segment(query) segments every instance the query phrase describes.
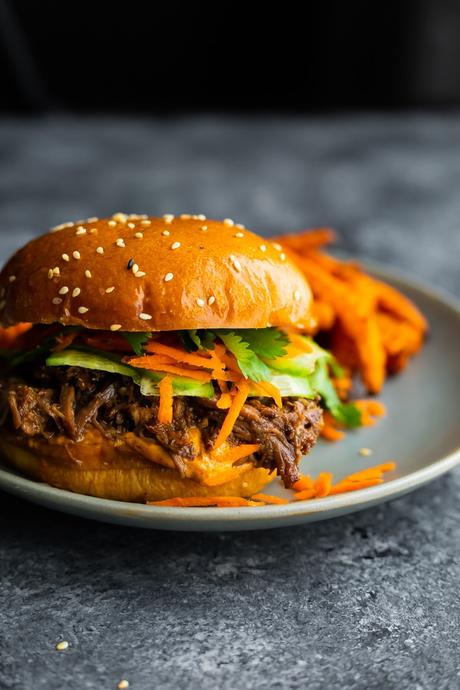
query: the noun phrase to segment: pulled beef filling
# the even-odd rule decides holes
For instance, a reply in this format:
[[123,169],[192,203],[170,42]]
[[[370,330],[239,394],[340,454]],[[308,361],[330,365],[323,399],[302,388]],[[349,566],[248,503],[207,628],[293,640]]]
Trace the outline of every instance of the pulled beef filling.
[[[23,378],[8,377],[0,380],[1,423],[26,436],[36,436],[49,439],[62,433],[74,441],[81,441],[89,424],[93,425],[105,435],[114,438],[119,434],[129,431],[153,440],[169,451],[180,474],[184,474],[187,461],[194,458],[194,448],[189,435],[189,429],[194,426],[200,428],[205,446],[210,449],[227,413],[217,408],[214,400],[189,397],[174,397],[172,424],[162,424],[157,420],[158,398],[142,396],[138,387],[129,378],[76,367],[51,367],[41,366],[26,372]],[[317,440],[321,422],[321,409],[315,401],[304,399],[285,399],[282,408],[278,408],[272,400],[267,398],[250,398],[243,407],[228,440],[232,445],[260,443],[260,450],[251,457],[255,466],[277,471],[287,487],[291,486],[299,477],[297,465],[302,454],[307,453]]]

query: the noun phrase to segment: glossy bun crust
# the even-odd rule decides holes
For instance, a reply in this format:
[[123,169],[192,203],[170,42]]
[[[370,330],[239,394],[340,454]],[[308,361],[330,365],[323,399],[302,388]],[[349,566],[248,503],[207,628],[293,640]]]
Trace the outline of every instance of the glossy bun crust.
[[[0,439],[0,451],[12,466],[27,476],[59,488],[97,497],[115,500],[137,502],[156,501],[174,497],[205,496],[250,496],[260,491],[275,476],[265,469],[253,467],[250,463],[245,463],[233,471],[230,479],[220,484],[207,485],[189,478],[182,478],[176,470],[143,457],[123,441],[117,444],[97,434],[89,434],[83,441],[76,443],[60,437],[50,441],[31,438],[22,438],[3,430]],[[164,450],[154,444],[148,443],[152,457],[157,450],[157,460],[167,462]]]
[[20,322],[47,323],[59,322],[65,325],[80,325],[87,328],[135,331],[173,330],[201,328],[259,328],[297,325],[308,316],[312,293],[303,276],[285,255],[281,246],[261,238],[229,220],[205,220],[204,216],[156,217],[116,214],[112,218],[67,224],[30,242],[13,256],[0,274],[0,324],[7,327]]

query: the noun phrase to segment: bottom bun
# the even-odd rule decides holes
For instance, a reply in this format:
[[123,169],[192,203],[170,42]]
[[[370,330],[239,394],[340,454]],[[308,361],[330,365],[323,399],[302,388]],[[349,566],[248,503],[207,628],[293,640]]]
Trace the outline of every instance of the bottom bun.
[[229,481],[219,484],[207,485],[189,478],[182,478],[176,470],[156,463],[143,457],[121,439],[114,442],[96,433],[89,434],[79,443],[61,437],[48,440],[18,437],[3,430],[0,439],[0,451],[10,464],[25,475],[59,488],[86,495],[116,500],[136,502],[157,501],[175,497],[205,496],[249,496],[258,492],[275,477],[275,473],[263,468],[255,468],[247,461]]

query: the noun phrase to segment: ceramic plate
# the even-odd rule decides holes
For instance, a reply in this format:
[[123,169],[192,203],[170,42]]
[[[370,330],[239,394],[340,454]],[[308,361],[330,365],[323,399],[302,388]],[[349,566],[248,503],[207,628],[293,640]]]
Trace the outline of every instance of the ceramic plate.
[[[460,426],[458,422],[460,363],[458,348],[460,341],[460,306],[453,298],[369,264],[368,270],[401,290],[419,306],[430,322],[431,333],[423,352],[411,362],[405,373],[388,381],[380,398],[387,406],[388,414],[377,426],[348,433],[344,441],[333,444],[321,441],[302,462],[302,470],[314,475],[323,470],[333,471],[335,480],[370,465],[393,459],[397,460],[397,470],[388,475],[384,484],[345,494],[284,505],[249,508],[166,508],[119,502],[75,494],[26,479],[4,465],[0,465],[0,488],[15,495],[50,508],[85,517],[109,522],[156,529],[196,531],[265,529],[322,520],[366,508],[410,492],[451,469],[460,462]],[[265,492],[282,495],[284,491],[276,480]],[[358,450],[367,446],[375,451],[371,457],[361,457]]]

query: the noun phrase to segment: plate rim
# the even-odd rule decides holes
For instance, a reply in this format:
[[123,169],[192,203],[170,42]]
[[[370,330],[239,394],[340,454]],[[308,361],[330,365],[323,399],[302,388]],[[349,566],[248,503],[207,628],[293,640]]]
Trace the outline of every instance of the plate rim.
[[[157,527],[162,522],[167,529],[187,522],[199,525],[217,522],[231,525],[247,519],[256,528],[258,523],[273,519],[297,518],[339,511],[343,509],[359,510],[373,503],[388,500],[420,487],[456,467],[460,462],[460,444],[455,450],[425,467],[398,478],[388,480],[379,485],[337,495],[280,505],[262,505],[253,510],[246,507],[236,508],[182,508],[141,504],[102,498],[75,493],[30,479],[0,465],[0,489],[28,500],[57,510],[74,509],[80,514],[102,517],[117,516],[129,523],[142,518],[145,524],[150,521]],[[398,269],[365,259],[358,259],[364,268],[381,279],[402,284],[419,292],[450,310],[456,318],[460,320],[460,300],[443,288],[436,287]]]

